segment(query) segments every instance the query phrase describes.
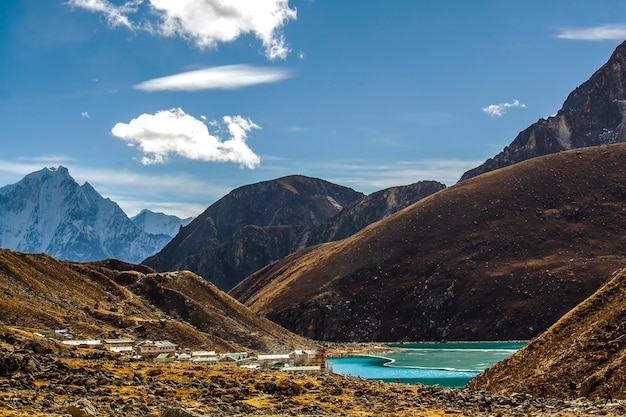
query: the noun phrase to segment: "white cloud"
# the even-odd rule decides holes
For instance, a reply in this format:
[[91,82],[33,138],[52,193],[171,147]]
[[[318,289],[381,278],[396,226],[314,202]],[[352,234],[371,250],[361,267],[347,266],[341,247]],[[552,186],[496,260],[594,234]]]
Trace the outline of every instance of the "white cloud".
[[563,29],[555,36],[560,39],[593,41],[616,40],[622,40],[626,38],[626,24],[616,25],[612,25],[608,24],[594,27],[573,29]]
[[88,112],[85,111],[81,113],[81,116],[84,118],[90,118],[90,116]]
[[143,1],[130,1],[121,6],[117,6],[105,0],[68,0],[67,4],[72,7],[82,8],[92,12],[102,13],[105,17],[108,23],[113,27],[123,26],[129,29],[133,29],[134,25],[127,16],[129,13],[133,13],[137,11],[137,5]]
[[187,114],[180,108],[160,111],[154,114],[143,114],[133,119],[128,123],[117,123],[110,132],[115,136],[138,148],[144,155],[141,160],[141,164],[155,164],[164,163],[171,154],[193,160],[221,162],[234,162],[252,169],[260,164],[260,159],[246,144],[247,135],[250,130],[261,128],[248,119],[238,116],[223,116],[223,123],[226,124],[231,136],[223,142],[219,137],[210,134],[207,125],[201,121]]
[[[103,14],[112,27],[122,26],[132,30],[143,30],[163,36],[178,36],[191,41],[201,48],[215,48],[220,43],[233,41],[243,35],[252,34],[262,42],[265,56],[269,59],[285,59],[291,50],[285,39],[281,29],[290,20],[297,18],[297,10],[289,7],[288,0],[240,0],[227,2],[220,0],[137,0],[129,1],[118,7],[107,0],[68,0],[68,5]],[[140,5],[146,5],[151,13],[145,15],[141,21],[132,21],[129,15],[138,13]],[[149,21],[147,17],[158,16],[157,21]]]
[[507,109],[517,107],[521,108],[525,108],[527,106],[517,100],[515,100],[511,103],[508,102],[496,104],[492,104],[486,107],[482,108],[482,112],[483,111],[493,117],[500,117],[506,113]]
[[135,89],[151,92],[154,91],[175,90],[190,91],[208,89],[235,89],[265,83],[271,83],[276,82],[291,76],[291,72],[287,69],[281,68],[258,67],[242,64],[240,65],[231,65],[208,68],[200,70],[186,72],[164,77],[148,80],[134,86]]

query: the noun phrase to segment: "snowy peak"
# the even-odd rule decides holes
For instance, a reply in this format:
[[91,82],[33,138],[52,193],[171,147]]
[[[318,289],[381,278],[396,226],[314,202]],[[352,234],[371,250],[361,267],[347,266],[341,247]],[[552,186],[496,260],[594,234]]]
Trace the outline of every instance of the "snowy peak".
[[104,198],[87,182],[82,187],[72,178],[67,168],[60,166],[56,168],[45,168],[27,175],[17,183],[0,188],[0,247],[27,252],[46,253],[57,258],[78,261],[97,260],[111,257],[131,262],[138,262],[157,252],[170,240],[169,236],[160,235],[156,236],[144,232],[135,225],[115,202]]
[[181,228],[189,224],[193,220],[193,216],[183,219],[173,215],[169,215],[159,212],[155,212],[145,209],[135,216],[131,217],[131,219],[136,226],[145,232],[156,235],[163,234],[171,237],[174,238]]

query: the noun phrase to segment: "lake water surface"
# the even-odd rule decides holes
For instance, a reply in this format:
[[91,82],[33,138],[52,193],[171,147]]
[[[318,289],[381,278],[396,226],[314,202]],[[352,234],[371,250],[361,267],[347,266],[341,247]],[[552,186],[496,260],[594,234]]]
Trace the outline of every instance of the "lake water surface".
[[390,344],[389,346],[401,348],[399,351],[387,352],[374,356],[354,356],[328,359],[329,364],[335,373],[345,374],[389,382],[399,380],[404,383],[413,383],[417,382],[427,385],[433,385],[437,384],[449,387],[462,387],[474,376],[493,364],[511,355],[524,345],[525,341],[505,342],[458,342],[436,343],[402,344]]

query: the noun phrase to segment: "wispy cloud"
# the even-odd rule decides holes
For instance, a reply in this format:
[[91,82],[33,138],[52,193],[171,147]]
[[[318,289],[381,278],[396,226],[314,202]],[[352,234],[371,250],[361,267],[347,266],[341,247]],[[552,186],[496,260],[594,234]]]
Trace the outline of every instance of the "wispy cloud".
[[72,7],[82,8],[92,12],[102,13],[105,17],[108,23],[113,27],[121,26],[130,29],[134,29],[135,26],[128,17],[128,14],[137,12],[137,6],[143,2],[141,1],[130,1],[120,6],[115,5],[106,0],[70,0],[66,3]]
[[339,184],[348,185],[358,190],[368,193],[399,185],[407,185],[424,180],[432,180],[441,182],[449,186],[455,184],[466,171],[479,165],[485,161],[453,159],[426,159],[413,161],[403,161],[387,164],[373,164],[354,165],[351,170],[332,179]]
[[[229,187],[212,182],[206,181],[188,174],[171,172],[158,174],[154,173],[148,174],[124,170],[116,170],[96,168],[73,164],[68,164],[70,174],[80,183],[87,181],[102,195],[113,200],[130,216],[137,214],[143,209],[148,209],[176,215],[180,217],[197,216],[211,204],[229,192]],[[138,196],[137,189],[141,189],[142,193]]]
[[81,117],[89,119],[90,118],[90,114],[86,111],[84,111],[81,113]]
[[128,142],[130,146],[136,146],[145,156],[140,160],[143,165],[164,163],[171,155],[178,156],[193,160],[218,162],[234,162],[252,169],[260,164],[260,159],[246,144],[247,135],[250,130],[261,128],[249,119],[245,119],[240,116],[224,116],[222,120],[229,133],[230,137],[223,141],[218,137],[210,134],[207,126],[204,122],[189,115],[179,108],[160,111],[154,114],[143,114],[133,119],[128,123],[117,123],[110,132],[116,137]]
[[[285,59],[291,50],[285,39],[282,29],[288,21],[297,19],[297,10],[289,7],[288,0],[240,0],[236,2],[229,2],[197,0],[130,0],[119,6],[107,0],[69,0],[66,4],[74,8],[79,8],[104,15],[108,23],[113,27],[124,27],[134,31],[141,30],[167,37],[178,36],[192,42],[199,48],[215,48],[219,43],[230,42],[246,34],[252,34],[262,42],[265,56],[270,60]],[[139,5],[145,10],[149,12],[141,14]],[[130,15],[140,15],[134,20]],[[156,21],[152,16],[157,16]]]
[[424,180],[432,180],[441,182],[449,186],[455,184],[466,171],[482,164],[485,160],[443,159],[432,159],[412,160],[384,163],[385,162],[376,163],[369,160],[344,160],[317,162],[286,160],[264,156],[264,163],[263,171],[271,172],[275,176],[289,175],[295,172],[315,177],[322,177],[327,180],[335,183],[350,187],[367,194],[394,186],[407,185]]
[[148,92],[169,90],[190,91],[209,89],[236,89],[264,83],[273,83],[291,77],[291,70],[284,68],[262,67],[240,64],[215,67],[181,73],[169,76],[148,80],[135,85],[133,88]]
[[508,109],[517,107],[521,108],[525,108],[527,106],[518,100],[514,100],[512,103],[508,103],[508,102],[496,104],[492,104],[486,107],[482,108],[482,111],[488,114],[493,117],[499,117],[505,114]]
[[561,29],[556,36],[557,38],[571,40],[599,41],[612,40],[621,40],[626,39],[626,24],[608,24],[599,26],[583,28],[575,28]]
[[[245,184],[205,181],[206,176],[197,176],[187,173],[177,173],[169,170],[156,173],[137,172],[126,169],[112,169],[89,166],[61,155],[45,155],[16,161],[12,160],[0,160],[0,187],[6,184],[15,183],[29,173],[40,170],[44,167],[66,166],[75,180],[81,184],[87,181],[104,197],[112,199],[130,216],[137,214],[142,209],[148,209],[177,215],[181,217],[195,216],[236,187]],[[408,160],[399,162],[375,163],[369,160],[299,161],[266,155],[263,159],[267,162],[260,169],[259,176],[270,179],[295,173],[324,179],[342,185],[350,187],[367,194],[391,187],[411,184],[423,180],[437,180],[449,186],[455,184],[464,172],[481,164],[484,160],[438,159]],[[139,195],[138,189],[143,190]]]

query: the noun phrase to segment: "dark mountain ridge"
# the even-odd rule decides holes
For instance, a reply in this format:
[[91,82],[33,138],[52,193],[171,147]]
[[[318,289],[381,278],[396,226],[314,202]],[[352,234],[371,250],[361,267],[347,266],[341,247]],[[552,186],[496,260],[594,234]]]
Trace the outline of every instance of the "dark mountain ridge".
[[187,257],[200,253],[206,248],[214,248],[226,241],[245,225],[254,225],[262,227],[288,225],[310,224],[335,214],[345,206],[351,204],[363,195],[349,188],[335,185],[326,181],[295,175],[278,179],[240,187],[232,191],[208,208],[187,226],[159,253],[145,260],[144,263],[159,270],[177,270],[180,263]]
[[145,260],[145,264],[160,270],[188,269],[202,276],[224,290],[229,290],[247,276],[270,263],[305,247],[349,236],[369,224],[445,187],[444,185],[433,181],[426,181],[403,187],[395,187],[366,196],[351,189],[317,179],[300,176],[290,176],[242,187],[230,193],[209,208],[188,226],[182,229],[178,236],[159,253]]
[[480,166],[466,172],[460,179],[463,180],[531,158],[571,149],[617,143],[626,141],[626,41],[618,46],[608,61],[587,80],[572,92],[565,101],[562,107],[555,116],[540,120],[521,132],[503,151]]
[[229,293],[255,311],[297,333],[313,339],[339,341],[487,340],[528,339],[537,335],[598,288],[607,275],[625,263],[626,143],[564,152],[533,159],[462,182],[432,195],[346,239],[309,248],[275,262],[247,278]]

